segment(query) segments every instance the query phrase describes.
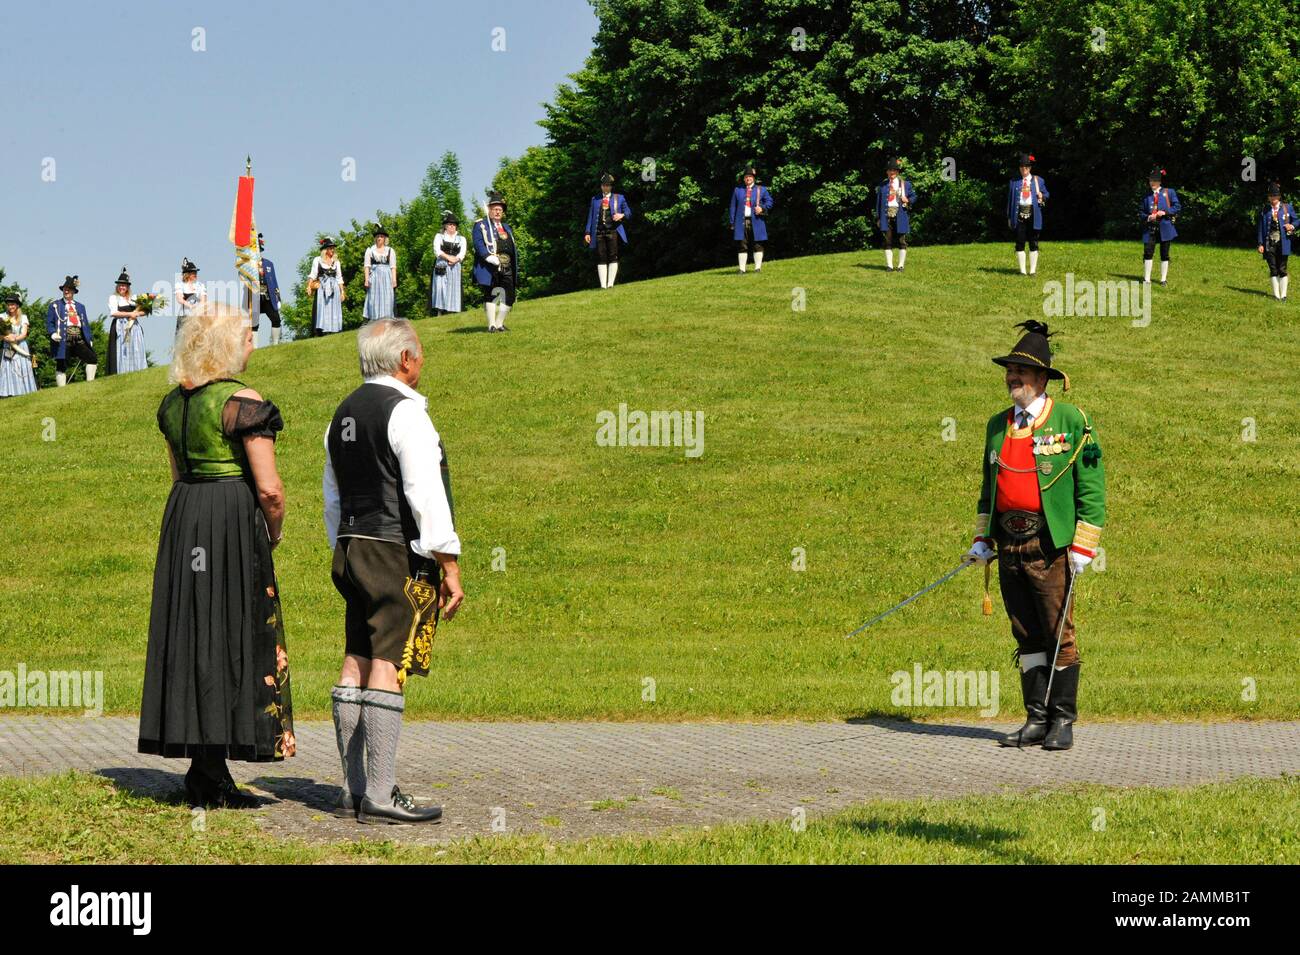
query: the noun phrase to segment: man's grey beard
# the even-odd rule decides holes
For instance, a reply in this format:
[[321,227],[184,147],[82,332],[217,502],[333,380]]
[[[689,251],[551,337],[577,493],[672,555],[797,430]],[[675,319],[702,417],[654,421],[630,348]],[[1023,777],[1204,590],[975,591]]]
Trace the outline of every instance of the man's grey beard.
[[1025,399],[1022,404],[1014,397],[1012,386],[1008,385],[1008,393],[1013,397],[1013,401],[1021,410],[1025,409],[1044,392],[1036,390],[1034,383],[1022,381],[1019,387],[1023,389],[1027,389],[1032,393]]

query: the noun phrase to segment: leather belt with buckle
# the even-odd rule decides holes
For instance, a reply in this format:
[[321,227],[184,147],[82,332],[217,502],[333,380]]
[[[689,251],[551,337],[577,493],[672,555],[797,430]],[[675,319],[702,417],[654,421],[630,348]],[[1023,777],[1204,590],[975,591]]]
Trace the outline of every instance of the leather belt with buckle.
[[998,514],[999,527],[1005,532],[1012,541],[1022,542],[1037,536],[1044,526],[1044,517],[1042,513],[1020,510],[1011,510]]

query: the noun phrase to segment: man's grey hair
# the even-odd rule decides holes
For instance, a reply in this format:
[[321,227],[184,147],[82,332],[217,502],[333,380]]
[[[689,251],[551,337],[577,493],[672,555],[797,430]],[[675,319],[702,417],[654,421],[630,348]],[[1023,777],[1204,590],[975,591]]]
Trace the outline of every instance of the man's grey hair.
[[402,351],[406,351],[414,356],[422,353],[422,347],[412,323],[408,319],[392,318],[373,321],[363,325],[358,334],[358,346],[361,375],[366,379],[392,374],[399,369]]

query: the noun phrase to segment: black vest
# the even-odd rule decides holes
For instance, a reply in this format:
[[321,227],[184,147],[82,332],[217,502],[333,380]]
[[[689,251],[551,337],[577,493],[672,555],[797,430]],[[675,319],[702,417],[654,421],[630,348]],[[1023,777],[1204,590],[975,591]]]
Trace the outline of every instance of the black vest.
[[399,461],[388,440],[388,426],[393,408],[407,397],[396,389],[383,384],[365,383],[343,400],[336,412],[329,429],[328,450],[339,488],[341,513],[337,535],[375,538],[408,545],[419,537],[419,531],[404,492]]

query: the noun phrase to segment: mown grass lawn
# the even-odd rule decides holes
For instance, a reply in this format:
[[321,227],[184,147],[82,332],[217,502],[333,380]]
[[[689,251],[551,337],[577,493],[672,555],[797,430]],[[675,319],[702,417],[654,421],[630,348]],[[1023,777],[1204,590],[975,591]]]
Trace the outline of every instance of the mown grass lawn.
[[[428,357],[423,388],[451,459],[468,597],[463,614],[440,630],[431,678],[410,683],[408,715],[432,718],[840,718],[901,711],[889,699],[895,670],[1001,670],[1004,715],[1019,706],[1009,633],[995,590],[995,616],[981,617],[979,572],[974,570],[850,642],[843,634],[952,567],[970,542],[984,420],[1007,403],[998,368],[988,361],[1015,343],[1014,322],[1042,315],[1043,282],[1064,276],[1104,281],[1141,275],[1138,243],[1046,244],[1036,280],[1013,274],[1009,245],[915,248],[902,275],[884,273],[876,251],[768,262],[759,276],[713,271],[522,303],[511,313],[509,335],[480,334],[481,312],[420,322]],[[1168,289],[1156,288],[1151,324],[1137,329],[1126,316],[1059,318],[1058,361],[1100,434],[1110,481],[1104,570],[1080,581],[1081,705],[1086,718],[1294,718],[1300,693],[1296,527],[1300,516],[1300,302],[1281,305],[1264,296],[1267,272],[1253,251],[1178,246]],[[104,670],[109,712],[138,707],[155,546],[169,480],[154,411],[167,388],[165,368],[0,402],[0,478],[11,493],[0,567],[0,669]],[[358,383],[353,333],[257,351],[244,378],[281,406],[287,426],[277,449],[291,509],[278,559],[298,715],[324,715],[342,647],[342,602],[333,590],[320,515],[321,436],[336,403]],[[597,412],[627,407],[704,412],[704,454],[689,459],[681,448],[597,447]],[[907,716],[973,718],[974,710],[906,709]],[[792,570],[797,547],[807,570]]]
[[188,808],[117,791],[107,779],[68,772],[60,776],[30,779],[0,779],[0,864],[25,863],[229,863],[233,864],[374,862],[379,863],[896,863],[1253,864],[1300,863],[1300,779],[1245,780],[1186,789],[1122,789],[1094,786],[1022,795],[870,802],[828,817],[808,819],[802,832],[787,822],[736,824],[707,829],[675,830],[652,836],[605,837],[560,843],[542,836],[486,835],[438,848],[405,846],[389,841],[325,844],[277,840],[261,832],[252,816],[232,810],[208,811],[198,832]]

